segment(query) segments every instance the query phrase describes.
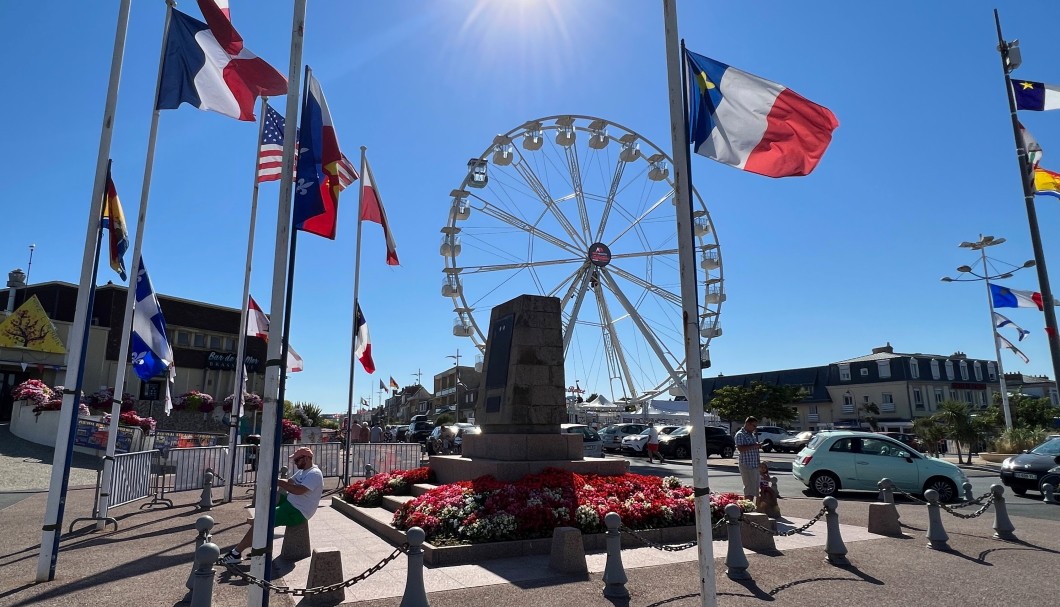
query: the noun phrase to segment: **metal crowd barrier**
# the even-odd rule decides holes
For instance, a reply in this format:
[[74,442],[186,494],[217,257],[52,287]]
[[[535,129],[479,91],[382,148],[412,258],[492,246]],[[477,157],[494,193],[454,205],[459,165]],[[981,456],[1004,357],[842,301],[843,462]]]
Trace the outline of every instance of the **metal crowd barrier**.
[[109,507],[115,507],[131,503],[151,496],[155,493],[151,481],[151,477],[153,460],[157,452],[153,451],[144,451],[115,455],[109,491]]

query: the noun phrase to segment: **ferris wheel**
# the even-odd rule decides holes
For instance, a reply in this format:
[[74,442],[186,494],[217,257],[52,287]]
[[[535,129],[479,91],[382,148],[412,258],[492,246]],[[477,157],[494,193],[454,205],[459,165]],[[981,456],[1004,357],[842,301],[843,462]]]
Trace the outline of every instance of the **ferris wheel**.
[[[445,260],[442,295],[453,299],[456,316],[452,333],[469,338],[480,351],[484,351],[492,307],[523,294],[553,296],[561,299],[566,381],[620,403],[639,405],[666,393],[682,394],[686,375],[674,192],[669,156],[640,134],[612,122],[590,116],[564,115],[535,119],[496,137],[480,156],[471,159],[460,187],[451,192],[452,204],[439,249]],[[711,218],[699,194],[692,189],[692,207],[697,276],[701,355],[706,364],[709,341],[722,333],[718,320],[724,296],[720,249]]]

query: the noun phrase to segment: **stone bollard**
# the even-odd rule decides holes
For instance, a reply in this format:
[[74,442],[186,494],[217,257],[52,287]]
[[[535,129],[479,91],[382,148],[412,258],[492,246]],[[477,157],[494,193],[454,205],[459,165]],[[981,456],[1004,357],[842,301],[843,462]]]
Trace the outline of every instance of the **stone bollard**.
[[928,503],[928,527],[926,536],[929,541],[928,547],[936,550],[945,551],[949,551],[948,540],[948,535],[943,526],[941,518],[941,509],[939,505],[939,496],[937,491],[930,489],[924,492],[924,497]]
[[993,526],[994,532],[994,538],[1008,540],[1013,540],[1018,539],[1013,532],[1015,528],[1008,516],[1007,509],[1004,497],[1004,486],[997,484],[992,484],[990,490],[994,498],[993,504],[995,511],[995,517]]
[[375,475],[376,472],[372,464],[365,464],[364,468],[365,472],[365,478],[369,478]]
[[[313,550],[306,584],[307,588],[318,588],[343,583],[343,576],[341,552],[338,548],[327,547]],[[334,590],[323,592],[310,596],[307,601],[309,605],[336,605],[342,603],[345,598],[345,590],[342,586]]]
[[875,534],[896,537],[902,536],[901,526],[899,522],[898,513],[896,507],[893,503],[876,502],[869,504],[868,519],[868,531]]
[[579,575],[588,573],[587,564],[582,534],[580,529],[572,527],[556,527],[553,532],[550,556],[549,568],[560,573]]
[[604,584],[603,596],[610,598],[630,598],[626,585],[628,579],[623,567],[621,555],[621,533],[619,529],[621,525],[621,518],[617,513],[609,512],[605,515],[604,521],[607,529],[605,535],[607,555],[603,577]]
[[972,502],[975,498],[973,492],[973,488],[970,482],[967,481],[962,484],[962,488],[964,493],[964,500],[967,502]]
[[887,478],[883,478],[876,484],[880,490],[878,498],[879,502],[894,504],[894,489],[895,487],[894,482]]
[[213,566],[220,556],[220,550],[217,545],[207,542],[197,548],[195,552],[195,561],[196,567],[191,595],[190,607],[211,607],[214,583],[214,571]]
[[411,527],[406,533],[406,539],[409,546],[408,553],[407,578],[405,590],[399,607],[430,607],[425,590],[423,571],[423,552],[422,545],[425,539],[425,533],[423,529],[418,527]]
[[744,525],[741,529],[741,541],[745,548],[760,553],[773,554],[777,553],[774,533],[775,529],[775,521],[770,520],[770,516],[763,512],[743,513],[742,518]]
[[840,528],[839,517],[837,512],[838,502],[836,498],[830,496],[823,499],[823,505],[826,510],[825,518],[827,531],[825,551],[826,551],[826,561],[833,565],[840,566],[849,566],[850,562],[846,557],[847,549],[842,539]]
[[[198,532],[195,542],[196,551],[203,545],[211,541],[210,531],[216,522],[209,515],[204,515],[197,518],[195,523],[195,527]],[[185,585],[188,590],[192,590],[194,577],[197,567],[197,565],[193,558],[193,564]]]
[[214,476],[211,469],[207,468],[203,474],[202,492],[200,500],[198,504],[199,509],[208,511],[212,509],[212,491]]
[[733,580],[747,580],[753,578],[747,571],[749,563],[743,551],[741,529],[742,525],[741,520],[742,512],[739,506],[735,504],[728,504],[724,510],[726,519],[728,548],[725,563],[727,568],[726,575]]
[[1045,483],[1042,487],[1043,501],[1047,503],[1051,503],[1053,504],[1057,503],[1055,495],[1056,488],[1053,484]]

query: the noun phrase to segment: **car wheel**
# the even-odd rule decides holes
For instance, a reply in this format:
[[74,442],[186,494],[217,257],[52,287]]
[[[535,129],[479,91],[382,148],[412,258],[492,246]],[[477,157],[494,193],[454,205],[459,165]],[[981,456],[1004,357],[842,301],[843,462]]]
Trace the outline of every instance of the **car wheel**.
[[773,449],[773,445],[771,441],[767,441],[763,443],[762,442],[761,449],[766,453],[770,453]]
[[675,448],[674,453],[674,457],[677,459],[687,459],[689,456],[689,448],[682,445],[680,445]]
[[724,458],[730,458],[733,456],[734,450],[732,447],[727,446],[722,448],[721,457]]
[[1060,475],[1054,474],[1048,474],[1043,476],[1039,484],[1039,490],[1044,496],[1044,485],[1049,484],[1053,486],[1055,492],[1060,492]]
[[935,490],[938,494],[940,503],[950,503],[958,500],[958,493],[956,484],[950,479],[942,477],[933,477],[924,485],[924,491],[931,489]]
[[1021,496],[1025,495],[1027,493],[1027,489],[1022,487],[1016,488],[1018,487],[1010,487],[1011,488],[1014,494]]
[[838,478],[833,474],[829,472],[817,472],[811,479],[809,487],[812,493],[818,496],[823,497],[832,496],[839,490],[840,486]]

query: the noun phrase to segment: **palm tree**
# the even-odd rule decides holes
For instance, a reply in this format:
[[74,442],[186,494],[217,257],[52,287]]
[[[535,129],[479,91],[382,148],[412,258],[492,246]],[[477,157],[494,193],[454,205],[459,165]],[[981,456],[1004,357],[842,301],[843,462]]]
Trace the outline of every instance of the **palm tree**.
[[947,430],[941,423],[935,414],[928,417],[922,417],[914,419],[913,424],[913,428],[923,447],[925,452],[929,453],[935,457],[939,457],[939,442],[946,438]]
[[947,436],[956,442],[958,463],[964,463],[961,448],[962,442],[969,446],[969,454],[967,463],[971,464],[971,447],[978,437],[978,433],[974,421],[967,404],[952,400],[947,400],[940,404],[938,412],[934,416],[940,424],[946,428]]

